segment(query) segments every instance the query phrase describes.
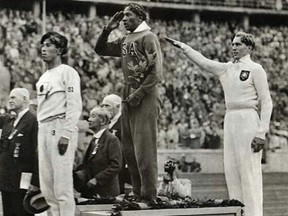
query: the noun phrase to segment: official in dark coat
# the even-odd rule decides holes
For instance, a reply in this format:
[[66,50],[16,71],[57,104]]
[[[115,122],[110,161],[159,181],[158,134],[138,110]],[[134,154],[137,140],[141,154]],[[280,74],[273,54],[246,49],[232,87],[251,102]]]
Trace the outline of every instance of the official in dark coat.
[[10,112],[15,112],[14,116],[8,114],[0,117],[0,129],[2,129],[0,144],[0,190],[2,195],[3,209],[4,216],[28,216],[32,215],[25,211],[22,202],[28,188],[31,187],[39,186],[37,162],[37,134],[38,128],[36,116],[29,111],[29,107],[30,95],[28,90],[24,88],[15,88],[10,93],[9,98]]
[[94,135],[85,154],[83,162],[76,170],[74,173],[74,186],[77,191],[81,193],[81,197],[90,198],[98,194],[103,197],[116,196],[120,194],[118,179],[118,174],[121,169],[122,163],[122,155],[120,146],[120,142],[116,136],[109,132],[108,127],[110,120],[110,116],[108,112],[104,109],[99,107],[94,107],[90,113],[89,122],[89,128],[94,131]]

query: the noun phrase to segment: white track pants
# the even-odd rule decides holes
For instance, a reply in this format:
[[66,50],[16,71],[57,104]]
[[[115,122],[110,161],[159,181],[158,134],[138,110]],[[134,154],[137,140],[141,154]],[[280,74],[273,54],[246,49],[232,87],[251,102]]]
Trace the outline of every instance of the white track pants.
[[243,110],[228,111],[225,117],[224,128],[224,164],[226,181],[228,189],[229,197],[231,199],[236,199],[244,203],[245,206],[244,211],[245,216],[263,216],[263,197],[261,159],[262,151],[255,154],[251,148],[251,143],[255,135],[259,125],[259,117],[256,111],[251,109]]
[[60,155],[58,151],[58,142],[60,138],[60,133],[62,129],[64,119],[56,119],[45,123],[41,123],[39,126],[38,140],[39,162],[39,166],[40,188],[50,207],[48,211],[48,215],[57,216],[73,216],[75,213],[75,204],[73,190],[73,182],[72,173],[73,165],[75,154],[75,149],[77,145],[78,139],[78,134],[77,130],[70,136],[68,148],[64,155]]

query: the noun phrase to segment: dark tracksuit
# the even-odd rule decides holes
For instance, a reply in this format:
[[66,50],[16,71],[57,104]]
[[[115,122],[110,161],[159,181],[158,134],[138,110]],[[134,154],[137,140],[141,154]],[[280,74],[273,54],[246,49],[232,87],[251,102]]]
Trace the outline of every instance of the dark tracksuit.
[[160,45],[156,35],[148,29],[131,33],[112,42],[108,42],[109,31],[104,28],[96,43],[95,50],[99,55],[121,57],[125,84],[123,96],[124,102],[122,108],[122,119],[121,123],[122,129],[123,152],[126,159],[131,176],[133,191],[135,196],[148,201],[156,198],[157,194],[157,150],[156,146],[157,124],[160,108],[160,98],[157,86],[162,77],[162,55]]

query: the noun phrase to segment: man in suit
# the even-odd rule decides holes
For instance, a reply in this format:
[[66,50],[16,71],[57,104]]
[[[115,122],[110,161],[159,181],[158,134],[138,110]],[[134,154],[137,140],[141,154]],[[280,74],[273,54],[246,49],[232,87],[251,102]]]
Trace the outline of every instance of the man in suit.
[[33,188],[32,186],[39,186],[37,167],[37,136],[38,126],[36,116],[29,111],[29,107],[30,95],[28,90],[24,88],[15,88],[10,93],[9,98],[10,112],[14,111],[14,115],[7,114],[0,117],[0,128],[2,131],[0,142],[0,188],[2,196],[3,208],[4,216],[30,216],[32,215],[25,211],[22,202],[27,190],[29,186]]
[[[115,94],[110,94],[105,97],[102,101],[101,107],[105,108],[110,114],[111,118],[109,126],[109,131],[115,135],[120,141],[121,142],[121,105],[122,101],[121,97]],[[123,194],[125,193],[125,183],[131,184],[131,180],[130,175],[127,164],[124,158],[123,157],[123,161],[122,168],[118,175],[119,179],[120,193]],[[121,143],[121,149],[123,149],[123,144]],[[122,151],[122,155],[124,154]]]
[[122,98],[115,94],[110,94],[103,98],[102,102],[101,107],[106,109],[109,113],[111,118],[110,120],[109,127],[110,132],[113,133],[121,142],[121,108]]
[[74,173],[74,186],[77,191],[80,192],[82,197],[91,198],[97,194],[104,197],[111,196],[116,196],[120,194],[118,179],[118,174],[121,169],[122,161],[122,155],[120,146],[120,142],[116,136],[109,132],[108,128],[110,120],[110,114],[106,109],[99,107],[94,107],[91,112],[88,120],[90,129],[94,132],[93,138],[90,143],[84,157],[83,162],[76,170]]

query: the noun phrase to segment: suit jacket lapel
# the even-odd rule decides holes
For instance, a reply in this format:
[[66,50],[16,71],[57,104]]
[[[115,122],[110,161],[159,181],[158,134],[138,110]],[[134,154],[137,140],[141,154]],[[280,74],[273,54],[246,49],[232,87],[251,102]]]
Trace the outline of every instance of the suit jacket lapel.
[[30,114],[29,111],[25,113],[19,121],[16,126],[15,129],[17,129],[18,132],[21,132],[23,128],[25,128],[28,123],[29,123],[29,121],[30,117],[29,119]]
[[88,160],[91,160],[94,156],[98,154],[99,152],[103,147],[105,143],[105,139],[107,131],[108,130],[105,130],[99,139],[98,142],[97,152],[94,154],[91,153],[95,150],[94,149],[92,146],[94,145],[91,143],[90,142],[91,148],[90,148],[91,150],[89,151],[89,155]]
[[4,127],[5,131],[2,132],[2,134],[6,134],[8,136],[11,134],[14,129],[13,122],[14,122],[12,118],[7,125],[5,129]]

